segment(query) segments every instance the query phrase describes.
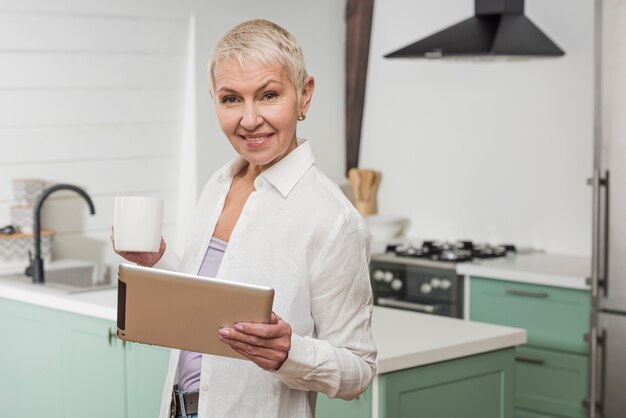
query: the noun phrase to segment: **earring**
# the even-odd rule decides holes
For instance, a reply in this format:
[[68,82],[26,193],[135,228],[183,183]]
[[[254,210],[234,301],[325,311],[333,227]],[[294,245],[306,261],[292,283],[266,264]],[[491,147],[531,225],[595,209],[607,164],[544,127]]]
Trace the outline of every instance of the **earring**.
[[306,118],[306,114],[302,112],[303,113],[300,113],[298,117],[297,116],[298,121],[304,121]]

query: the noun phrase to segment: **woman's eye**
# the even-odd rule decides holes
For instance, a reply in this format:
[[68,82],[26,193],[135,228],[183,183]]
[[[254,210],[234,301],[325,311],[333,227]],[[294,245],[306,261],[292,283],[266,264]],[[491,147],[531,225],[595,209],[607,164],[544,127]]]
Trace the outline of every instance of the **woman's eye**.
[[271,100],[276,98],[279,95],[275,92],[268,92],[263,95],[263,99],[267,100]]
[[237,102],[237,98],[233,96],[226,96],[221,99],[221,103],[226,104],[232,104]]

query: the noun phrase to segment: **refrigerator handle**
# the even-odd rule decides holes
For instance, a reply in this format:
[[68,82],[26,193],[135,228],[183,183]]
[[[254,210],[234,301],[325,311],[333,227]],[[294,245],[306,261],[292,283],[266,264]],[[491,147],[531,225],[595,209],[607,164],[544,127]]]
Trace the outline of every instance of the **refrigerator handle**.
[[598,332],[598,327],[595,325],[591,327],[590,333],[586,336],[588,339],[590,350],[589,377],[589,389],[588,398],[582,402],[588,409],[588,418],[601,418],[599,412],[601,409],[601,403],[598,397],[598,349],[603,339],[603,331]]
[[[595,304],[599,294],[599,289],[603,284],[603,279],[600,273],[605,270],[600,261],[605,261],[601,254],[601,248],[604,240],[608,238],[606,229],[607,225],[606,219],[602,219],[601,215],[603,206],[607,209],[607,205],[602,205],[602,198],[601,187],[606,184],[606,180],[602,178],[599,170],[594,170],[592,178],[588,179],[588,184],[592,185],[592,247],[591,270],[591,278],[587,281],[591,288],[592,298]],[[602,228],[603,224],[605,227],[603,232]]]

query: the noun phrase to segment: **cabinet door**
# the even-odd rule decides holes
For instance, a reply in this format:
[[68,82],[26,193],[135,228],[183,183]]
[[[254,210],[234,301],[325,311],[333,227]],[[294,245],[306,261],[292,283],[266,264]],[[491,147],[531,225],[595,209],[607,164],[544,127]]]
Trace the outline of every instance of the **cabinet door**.
[[513,418],[515,351],[511,348],[410,369],[379,375],[380,391],[379,405],[381,418],[450,418],[454,417]]
[[589,332],[591,305],[591,293],[587,291],[479,278],[472,277],[470,284],[470,320],[485,322],[527,329],[529,345],[584,354],[588,352],[588,346],[584,339],[584,335]]
[[525,347],[516,347],[516,407],[550,415],[577,418],[583,418],[587,416],[583,401],[587,395],[587,387],[589,362],[587,356]]
[[169,359],[170,350],[166,348],[134,343],[126,343],[126,370],[128,418],[153,418],[158,416]]
[[318,394],[316,406],[316,418],[371,418],[372,400],[371,402],[372,393],[371,384],[365,393],[364,393],[354,400],[348,401],[340,399],[331,399],[323,394]]
[[64,362],[65,380],[59,384],[65,385],[66,417],[79,417],[83,416],[107,418],[125,417],[126,393],[124,365],[124,353],[122,342],[115,336],[116,326],[114,322],[84,316],[64,313],[64,328],[66,349],[63,356]]
[[62,375],[62,342],[60,324],[61,312],[0,298],[0,417],[60,417],[64,415]]
[[517,409],[515,411],[515,418],[554,418],[554,416],[552,415],[547,415],[539,413]]

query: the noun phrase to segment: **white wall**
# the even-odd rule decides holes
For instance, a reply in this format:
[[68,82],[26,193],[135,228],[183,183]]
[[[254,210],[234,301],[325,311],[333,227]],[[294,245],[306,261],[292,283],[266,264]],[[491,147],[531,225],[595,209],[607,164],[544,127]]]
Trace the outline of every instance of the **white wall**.
[[73,258],[96,261],[119,261],[111,250],[109,240],[112,217],[113,195],[159,196],[166,200],[164,234],[175,241],[180,183],[179,178],[181,147],[185,120],[183,116],[189,41],[190,8],[188,2],[143,1],[62,1],[26,0],[18,2],[1,0],[0,8],[0,150],[0,224],[9,224],[9,207],[14,203],[11,182],[14,178],[40,178],[52,183],[70,183],[84,188],[94,201],[97,215],[89,216],[86,204],[73,193],[57,192],[45,202],[42,225],[57,230],[54,247],[54,258]]
[[586,183],[592,168],[593,110],[593,60],[592,45],[593,2],[586,0],[527,0],[526,14],[567,52],[562,58],[504,59],[477,60],[469,59],[426,60],[422,59],[383,59],[382,55],[473,15],[472,0],[384,0],[375,3],[360,166],[382,170],[383,178],[379,193],[379,213],[410,217],[412,225],[408,235],[414,239],[468,239],[529,245],[555,252],[588,255],[590,251],[591,192]]

